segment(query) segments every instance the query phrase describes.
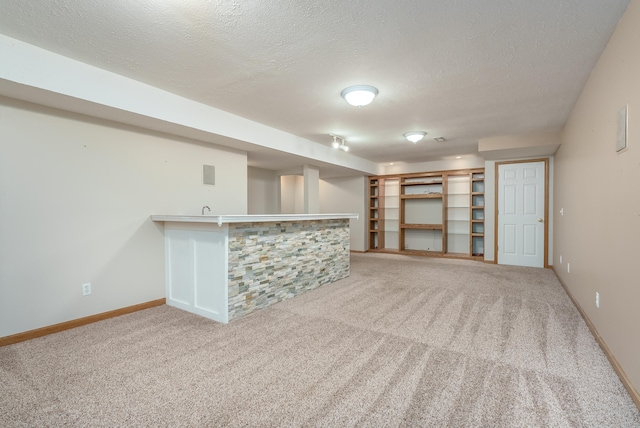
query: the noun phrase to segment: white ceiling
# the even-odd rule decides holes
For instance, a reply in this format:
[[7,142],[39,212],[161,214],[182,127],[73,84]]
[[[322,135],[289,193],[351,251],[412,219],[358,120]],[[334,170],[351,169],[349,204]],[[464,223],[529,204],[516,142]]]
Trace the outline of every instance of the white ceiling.
[[[630,0],[449,0],[354,0],[350,1],[274,0],[136,0],[0,0],[0,33],[319,143],[331,145],[330,133],[346,137],[353,155],[377,162],[417,162],[437,160],[454,155],[476,154],[478,138],[561,129],[587,78]],[[341,89],[358,83],[376,86],[380,94],[367,108],[350,107],[340,96]],[[249,164],[279,170],[297,160],[278,152],[261,150],[249,153]],[[413,146],[401,134],[411,130],[426,130],[427,138]],[[448,140],[439,144],[432,139],[441,135]]]

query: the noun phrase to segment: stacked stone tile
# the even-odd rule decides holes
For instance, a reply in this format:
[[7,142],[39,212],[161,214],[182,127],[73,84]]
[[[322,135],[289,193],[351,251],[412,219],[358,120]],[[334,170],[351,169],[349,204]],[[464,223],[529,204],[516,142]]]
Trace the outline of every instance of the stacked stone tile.
[[350,270],[349,219],[341,220],[320,220],[295,222],[241,223],[229,225],[228,303],[229,320],[245,315],[253,311],[295,296],[304,292],[349,276]]

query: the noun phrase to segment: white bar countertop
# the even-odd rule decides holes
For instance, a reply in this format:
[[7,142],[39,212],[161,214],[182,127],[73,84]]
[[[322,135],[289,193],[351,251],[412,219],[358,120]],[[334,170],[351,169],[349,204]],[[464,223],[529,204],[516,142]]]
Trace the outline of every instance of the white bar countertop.
[[244,223],[267,222],[294,221],[317,220],[348,219],[357,219],[359,216],[355,213],[335,213],[333,214],[269,214],[247,215],[151,215],[151,220],[159,222],[175,222],[198,223],[215,223],[219,226],[225,223]]

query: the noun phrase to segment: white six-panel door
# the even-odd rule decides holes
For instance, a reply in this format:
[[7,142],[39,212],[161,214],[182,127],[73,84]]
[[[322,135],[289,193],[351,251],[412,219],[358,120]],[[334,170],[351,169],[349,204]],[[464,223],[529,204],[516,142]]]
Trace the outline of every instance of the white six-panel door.
[[498,264],[538,267],[544,267],[544,257],[545,181],[545,162],[540,162],[500,164],[498,168]]

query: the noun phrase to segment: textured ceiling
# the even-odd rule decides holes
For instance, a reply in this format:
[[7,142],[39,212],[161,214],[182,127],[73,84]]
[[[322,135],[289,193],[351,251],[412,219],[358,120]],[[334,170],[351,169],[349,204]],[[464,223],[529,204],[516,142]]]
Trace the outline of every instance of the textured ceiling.
[[[330,132],[347,138],[353,154],[376,162],[418,162],[477,152],[477,138],[560,129],[630,0],[449,0],[366,1],[256,0],[215,1],[199,0],[0,0],[0,33],[320,143],[330,145]],[[341,89],[358,83],[376,86],[381,92],[371,105],[363,108],[350,107],[340,96]],[[427,138],[414,146],[401,136],[411,130],[426,130]],[[445,136],[444,144],[433,141],[435,136]],[[254,164],[268,167],[254,154]]]

